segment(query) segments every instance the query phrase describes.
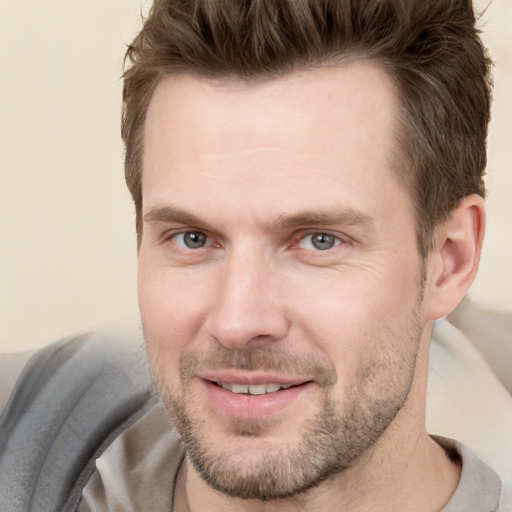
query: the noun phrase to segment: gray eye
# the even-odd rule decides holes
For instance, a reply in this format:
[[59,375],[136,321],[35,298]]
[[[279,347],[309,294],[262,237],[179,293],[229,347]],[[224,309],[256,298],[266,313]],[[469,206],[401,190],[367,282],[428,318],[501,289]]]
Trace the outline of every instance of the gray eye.
[[315,248],[319,250],[326,250],[331,248],[335,246],[336,241],[335,237],[331,235],[323,233],[316,233],[312,235],[312,243]]
[[338,237],[331,235],[327,233],[317,232],[318,233],[313,233],[306,236],[300,241],[300,247],[304,249],[308,249],[312,250],[323,251],[328,250],[341,243],[340,239]]
[[197,249],[202,247],[206,245],[208,238],[206,234],[201,232],[191,231],[192,232],[187,232],[176,235],[175,242],[179,245],[188,249]]

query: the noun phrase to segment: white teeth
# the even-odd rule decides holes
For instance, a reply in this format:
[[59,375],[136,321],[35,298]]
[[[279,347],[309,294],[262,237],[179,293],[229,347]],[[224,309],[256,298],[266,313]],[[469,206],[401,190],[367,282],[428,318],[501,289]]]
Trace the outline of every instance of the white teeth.
[[247,395],[249,386],[248,385],[232,384],[231,386],[231,390],[233,393],[242,394],[242,393]]
[[217,383],[224,389],[230,391],[237,394],[241,394],[262,395],[268,393],[273,393],[278,391],[281,389],[288,389],[292,385],[281,385],[272,383],[268,384],[250,385],[235,384],[221,383]]
[[261,385],[250,385],[248,386],[249,394],[254,395],[262,395],[266,393],[267,392],[265,383]]

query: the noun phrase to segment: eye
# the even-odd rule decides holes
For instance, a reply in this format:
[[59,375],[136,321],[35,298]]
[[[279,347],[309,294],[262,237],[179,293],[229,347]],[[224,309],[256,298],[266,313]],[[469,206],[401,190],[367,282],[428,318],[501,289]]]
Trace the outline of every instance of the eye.
[[299,247],[302,249],[306,249],[320,251],[325,251],[331,249],[336,246],[343,242],[337,237],[328,233],[320,232],[315,232],[317,233],[312,233],[305,236],[299,241]]
[[205,233],[198,231],[188,231],[173,235],[172,239],[175,244],[182,248],[189,249],[198,249],[203,247],[208,244],[208,237]]

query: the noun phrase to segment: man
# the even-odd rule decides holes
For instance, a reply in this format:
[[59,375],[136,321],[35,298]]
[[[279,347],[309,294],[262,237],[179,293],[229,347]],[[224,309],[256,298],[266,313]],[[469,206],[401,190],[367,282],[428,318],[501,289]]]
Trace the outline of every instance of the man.
[[[246,510],[448,511],[498,510],[501,485],[497,475],[459,442],[427,436],[425,421],[428,358],[433,322],[455,310],[477,272],[485,225],[484,191],[485,143],[489,113],[489,62],[477,34],[471,2],[447,0],[408,2],[396,0],[338,1],[166,1],[156,1],[143,29],[127,52],[131,65],[125,74],[123,136],[126,147],[126,179],[136,205],[139,259],[138,290],[144,338],[152,372],[160,398],[102,435],[91,470],[74,470],[84,485],[74,486],[65,510],[174,510],[179,512]],[[173,422],[168,424],[161,403]]]

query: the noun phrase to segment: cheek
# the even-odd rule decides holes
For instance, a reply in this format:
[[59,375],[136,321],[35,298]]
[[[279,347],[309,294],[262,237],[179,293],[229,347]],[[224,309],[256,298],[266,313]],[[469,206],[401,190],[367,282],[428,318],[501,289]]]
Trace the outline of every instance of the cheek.
[[295,311],[303,311],[301,328],[308,339],[316,340],[318,347],[330,357],[339,368],[338,373],[340,379],[350,378],[361,364],[370,364],[373,359],[385,358],[387,352],[394,353],[400,348],[395,345],[406,343],[409,333],[411,316],[418,306],[420,274],[413,265],[403,267],[403,272],[394,274],[390,268],[383,272],[359,271],[349,274],[337,276],[315,283],[319,286],[305,288],[311,291],[307,294],[295,293]]
[[177,341],[189,334],[199,320],[203,310],[207,292],[204,285],[204,281],[189,272],[177,271],[169,267],[152,263],[140,257],[138,272],[138,293],[139,307],[143,324],[155,336],[170,340]]
[[138,273],[138,299],[144,337],[151,369],[158,388],[163,395],[164,401],[171,396],[179,396],[180,392],[179,374],[178,370],[180,360],[188,345],[193,334],[192,322],[186,318],[191,316],[188,305],[189,296],[180,284],[169,278],[168,272],[157,269],[153,266],[140,259]]
[[151,364],[158,380],[167,380],[166,375],[175,374],[177,369],[180,355],[186,346],[189,324],[182,319],[183,313],[186,309],[187,293],[177,295],[178,289],[168,277],[165,272],[155,270],[155,268],[140,259],[138,273],[138,293],[139,307],[145,340]]

